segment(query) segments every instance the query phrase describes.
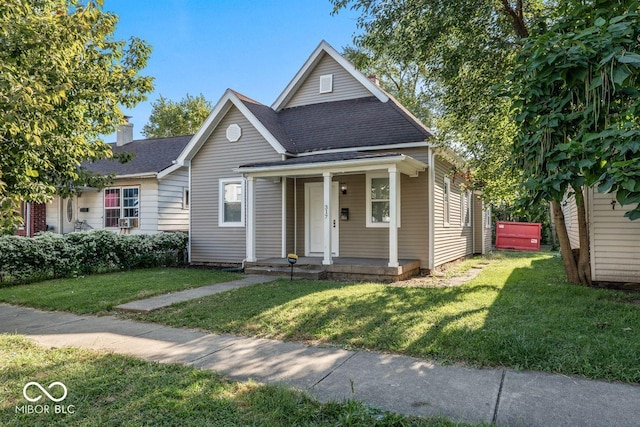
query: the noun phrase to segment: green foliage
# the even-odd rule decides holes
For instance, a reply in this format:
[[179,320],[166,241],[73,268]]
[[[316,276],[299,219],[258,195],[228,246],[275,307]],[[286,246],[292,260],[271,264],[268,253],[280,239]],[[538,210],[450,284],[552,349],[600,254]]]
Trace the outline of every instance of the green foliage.
[[389,0],[332,0],[335,12],[348,7],[359,10],[358,24],[365,31],[355,40],[358,46],[373,52],[377,58],[387,58],[398,64],[416,64],[427,84],[420,86],[421,94],[434,104],[435,125],[440,143],[459,149],[469,161],[469,166],[473,167],[475,187],[482,189],[485,200],[493,203],[512,202],[516,195],[519,172],[510,166],[511,146],[516,129],[514,121],[508,114],[511,107],[510,100],[496,97],[494,87],[503,82],[514,66],[515,55],[520,45],[519,39],[528,36],[529,28],[535,26],[550,9],[549,2],[538,0],[517,3],[492,1],[472,2],[465,0],[408,0],[400,2]]
[[213,108],[210,102],[206,100],[202,94],[194,97],[187,94],[185,98],[177,102],[172,101],[167,99],[162,96],[152,104],[152,111],[148,122],[143,128],[142,133],[148,138],[157,138],[193,134],[197,131],[208,116]]
[[[252,382],[232,382],[215,373],[197,368],[165,363],[147,362],[135,358],[72,348],[56,348],[46,349],[21,336],[1,335],[0,342],[0,424],[5,427],[40,426],[72,426],[91,427],[114,426],[275,426],[331,426],[370,427],[374,426],[457,427],[470,425],[441,418],[407,417],[379,410],[353,400],[322,403],[318,402],[305,393],[282,385],[263,385]],[[16,405],[27,403],[22,396],[22,388],[35,379],[44,384],[62,380],[69,391],[64,403],[75,407],[75,414],[20,414],[15,411]]]
[[60,235],[52,233],[45,233],[34,238],[27,238],[15,236],[0,236],[0,269],[5,284],[25,283],[52,278],[69,277],[113,270],[181,264],[189,237],[183,233],[162,233],[151,235],[120,235],[104,230]]
[[[0,4],[0,225],[5,231],[19,221],[16,211],[20,201],[47,202],[56,193],[69,193],[77,185],[86,185],[90,174],[78,168],[82,162],[111,156],[110,151],[99,135],[114,133],[118,123],[124,121],[120,106],[132,107],[145,98],[145,94],[152,90],[152,79],[138,74],[145,66],[151,50],[147,44],[135,38],[126,43],[113,37],[118,16],[102,11],[101,1],[57,0],[3,0]],[[91,184],[100,180],[94,177]]]
[[[525,185],[538,199],[561,200],[566,191],[576,192],[584,185],[590,186],[597,185],[601,192],[617,192],[617,201],[623,205],[640,202],[640,122],[640,92],[637,87],[640,76],[640,18],[637,1],[595,0],[584,5],[578,4],[567,9],[565,17],[556,21],[548,31],[528,40],[519,57],[520,66],[516,68],[508,94],[516,97],[517,118],[521,123],[519,141],[515,148],[518,163],[525,171]],[[640,207],[636,207],[626,214],[630,219],[640,218]]]
[[500,252],[489,257],[467,261],[475,266],[486,264],[478,276],[462,286],[432,285],[429,278],[423,286],[396,286],[373,283],[338,283],[325,281],[281,280],[215,295],[140,316],[141,319],[164,323],[178,327],[200,328],[218,333],[234,333],[278,339],[323,343],[351,349],[360,348],[480,366],[504,366],[636,383],[640,381],[638,358],[640,351],[640,311],[634,303],[635,295],[571,285],[565,279],[561,260],[552,254]]

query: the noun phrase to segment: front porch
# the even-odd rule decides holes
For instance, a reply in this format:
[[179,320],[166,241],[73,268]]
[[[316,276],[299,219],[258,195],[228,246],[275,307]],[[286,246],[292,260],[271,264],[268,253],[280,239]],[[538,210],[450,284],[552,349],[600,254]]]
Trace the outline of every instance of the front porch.
[[[420,261],[400,259],[397,267],[389,267],[387,259],[345,257],[334,257],[331,265],[324,265],[322,257],[299,257],[294,267],[294,277],[300,278],[317,279],[368,281],[391,282],[405,279],[417,275],[420,271]],[[290,266],[286,258],[270,258],[245,263],[245,272],[249,274],[263,274],[281,276],[288,276],[290,272]]]

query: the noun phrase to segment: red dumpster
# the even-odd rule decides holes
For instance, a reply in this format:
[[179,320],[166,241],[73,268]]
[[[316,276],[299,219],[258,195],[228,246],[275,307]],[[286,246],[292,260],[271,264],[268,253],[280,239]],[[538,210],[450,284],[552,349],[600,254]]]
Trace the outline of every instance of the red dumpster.
[[540,250],[541,231],[542,225],[538,223],[506,222],[498,221],[496,226],[495,249],[502,249],[529,250]]

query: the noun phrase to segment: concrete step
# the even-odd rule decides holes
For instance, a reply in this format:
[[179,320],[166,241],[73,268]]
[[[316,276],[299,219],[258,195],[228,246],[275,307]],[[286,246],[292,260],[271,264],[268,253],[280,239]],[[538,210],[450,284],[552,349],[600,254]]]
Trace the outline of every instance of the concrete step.
[[[290,277],[291,271],[291,267],[281,266],[271,266],[266,265],[262,266],[256,266],[246,267],[244,271],[247,274],[255,274],[277,276]],[[327,278],[327,271],[322,269],[306,267],[302,268],[294,267],[293,272],[293,278],[300,278],[312,280],[323,280]]]

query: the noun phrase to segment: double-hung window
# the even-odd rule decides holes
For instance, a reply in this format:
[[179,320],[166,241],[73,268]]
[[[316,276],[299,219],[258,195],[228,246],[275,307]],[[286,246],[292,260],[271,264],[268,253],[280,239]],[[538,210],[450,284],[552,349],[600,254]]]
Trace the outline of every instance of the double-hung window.
[[469,189],[463,193],[462,190],[460,195],[461,207],[461,216],[460,218],[461,222],[460,226],[471,226],[471,222],[472,218],[471,219],[472,205],[472,193]]
[[450,226],[450,195],[451,189],[450,178],[446,177],[445,176],[443,184],[443,201],[442,199],[443,207],[443,226]]
[[241,178],[233,178],[231,179],[221,179],[219,182],[219,226],[224,227],[244,227],[244,180]]
[[[366,175],[367,193],[366,210],[367,220],[366,227],[388,227],[390,220],[390,193],[389,176],[385,173],[372,173]],[[397,213],[401,212],[399,204],[400,199],[399,188],[397,194],[398,205]],[[397,225],[400,226],[400,214],[397,218]]]
[[119,227],[120,219],[130,219],[136,221],[136,227],[140,214],[139,210],[140,192],[139,187],[117,187],[115,188],[108,188],[104,190],[104,224],[105,228],[114,228]]

